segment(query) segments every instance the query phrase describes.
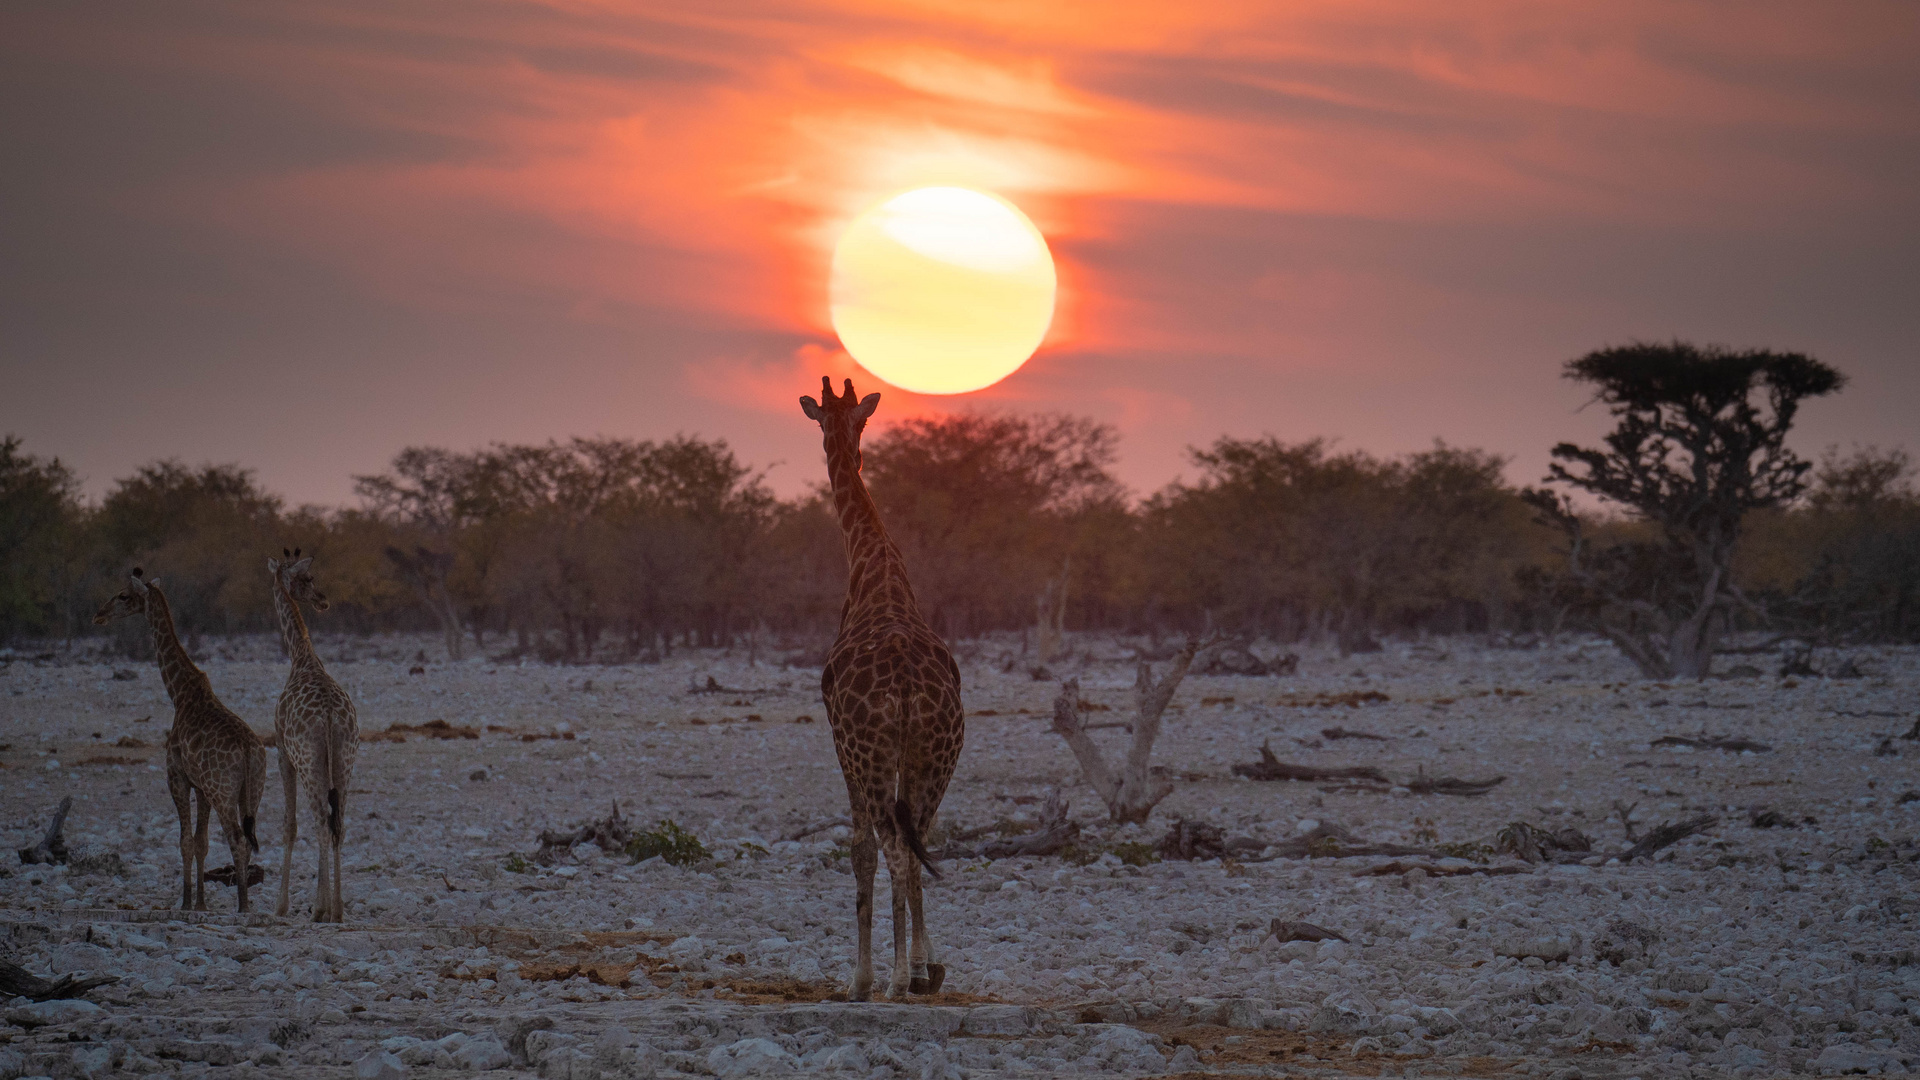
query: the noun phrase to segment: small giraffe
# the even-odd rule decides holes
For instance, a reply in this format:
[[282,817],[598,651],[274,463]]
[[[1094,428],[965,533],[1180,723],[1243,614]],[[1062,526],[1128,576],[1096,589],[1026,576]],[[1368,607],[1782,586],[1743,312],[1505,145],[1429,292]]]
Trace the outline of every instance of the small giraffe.
[[[857,883],[858,959],[849,997],[867,1001],[872,987],[873,890],[879,849],[884,847],[891,884],[894,961],[887,995],[893,998],[937,992],[946,969],[933,961],[922,908],[921,866],[939,877],[921,839],[931,827],[963,746],[964,726],[959,671],[950,651],[920,615],[898,548],[888,536],[861,476],[860,436],[880,397],[875,393],[859,401],[848,379],[844,397],[834,396],[829,379],[823,377],[823,402],[801,397],[803,412],[821,426],[836,513],[844,534],[850,574],[840,630],[822,674],[822,693],[851,804],[852,838],[851,860]],[[911,909],[912,943],[909,952],[907,914]]]
[[[240,912],[250,911],[248,879],[251,855],[260,851],[255,832],[257,810],[264,791],[266,772],[266,746],[247,724],[221,702],[180,641],[158,579],[144,580],[141,568],[133,568],[129,587],[104,604],[93,620],[99,624],[142,613],[152,631],[164,684],[175,709],[174,722],[165,739],[168,787],[180,819],[180,847],[183,863],[182,910],[206,910],[205,881],[209,810],[217,811],[232,855]],[[197,826],[193,809],[197,795]]]
[[305,784],[314,818],[319,852],[319,872],[313,919],[317,922],[343,922],[345,913],[341,882],[341,848],[344,838],[345,798],[358,743],[356,710],[348,694],[330,677],[315,652],[298,604],[304,602],[323,612],[330,604],[315,586],[310,570],[313,557],[283,550],[286,562],[268,557],[276,612],[292,666],[276,710],[275,723],[285,798],[283,868],[276,914],[288,915],[293,846],[297,837],[297,785]]

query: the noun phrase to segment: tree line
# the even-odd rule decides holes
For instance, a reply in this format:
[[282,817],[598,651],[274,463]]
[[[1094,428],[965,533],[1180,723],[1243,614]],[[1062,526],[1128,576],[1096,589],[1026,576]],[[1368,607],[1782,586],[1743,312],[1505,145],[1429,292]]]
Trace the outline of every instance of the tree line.
[[[1621,418],[1605,449],[1557,448],[1554,481],[1599,497],[1595,506],[1510,483],[1499,455],[1446,445],[1389,458],[1319,440],[1223,437],[1190,453],[1194,476],[1135,500],[1113,476],[1118,434],[1084,417],[967,414],[905,421],[868,440],[863,471],[934,625],[951,638],[1062,627],[1158,635],[1207,629],[1292,640],[1317,636],[1362,651],[1384,633],[1606,631],[1649,674],[1691,673],[1689,654],[1734,629],[1768,627],[1818,640],[1920,640],[1920,497],[1906,453],[1869,448],[1802,462],[1782,442],[1797,400],[1839,388],[1771,355],[1675,346],[1568,364]],[[239,465],[144,464],[90,502],[67,465],[0,440],[0,640],[77,636],[133,564],[164,581],[186,636],[264,631],[274,626],[265,556],[296,545],[311,554],[335,604],[326,621],[351,632],[438,629],[450,655],[532,656],[559,662],[645,661],[681,648],[819,649],[836,629],[847,567],[825,490],[783,500],[720,439],[583,439],[476,449],[406,448],[378,475],[355,477],[356,506],[290,507]]]

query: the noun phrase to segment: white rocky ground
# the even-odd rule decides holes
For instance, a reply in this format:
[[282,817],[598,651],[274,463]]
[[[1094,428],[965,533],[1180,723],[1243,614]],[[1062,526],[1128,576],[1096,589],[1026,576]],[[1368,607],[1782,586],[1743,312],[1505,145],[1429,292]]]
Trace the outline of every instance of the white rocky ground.
[[[1062,785],[1093,846],[1159,837],[1177,816],[1274,842],[1323,822],[1376,842],[1486,844],[1511,820],[1586,831],[1603,851],[1625,845],[1616,799],[1645,827],[1706,810],[1723,820],[1648,863],[1552,866],[1510,876],[1365,875],[1386,858],[1079,865],[1059,858],[948,862],[926,905],[948,984],[934,1004],[858,1005],[823,1000],[850,972],[853,890],[835,830],[793,843],[781,835],[845,810],[827,728],[812,672],[702,652],[647,666],[560,668],[471,662],[407,674],[418,640],[326,639],[320,648],[360,708],[363,732],[441,720],[485,730],[481,738],[363,744],[350,796],[346,927],[233,913],[233,890],[214,889],[209,916],[165,912],[178,893],[177,827],[160,766],[159,744],[172,714],[152,665],[0,654],[0,954],[40,974],[87,970],[123,976],[86,1003],[0,1004],[0,1080],[26,1075],[443,1075],[490,1068],[555,1077],[814,1072],[873,1077],[1171,1073],[1616,1076],[1760,1075],[1920,1070],[1920,967],[1913,964],[1920,875],[1918,743],[1897,738],[1920,717],[1920,652],[1862,650],[1860,678],[1644,683],[1598,641],[1510,651],[1446,639],[1348,658],[1310,650],[1292,678],[1193,677],[1178,694],[1156,758],[1183,779],[1146,828],[1112,831],[1045,718],[1058,685],[1000,669],[994,642],[963,648],[970,724],[966,753],[942,815],[950,831],[1034,815],[1045,792]],[[511,872],[541,830],[604,816],[613,800],[636,822],[670,817],[703,839],[715,858],[687,868],[608,857],[583,844],[562,866]],[[1479,799],[1248,782],[1229,774],[1267,739],[1285,761],[1507,781]],[[274,643],[213,643],[205,667],[225,700],[264,733],[285,672]],[[62,794],[77,796],[67,835],[76,853],[119,854],[122,873],[17,865]],[[1126,715],[1133,674],[1118,643],[1088,641],[1074,663],[1088,697]],[[279,883],[281,800],[274,769],[259,828],[269,875],[255,902],[270,913]],[[1658,735],[1739,734],[1772,745],[1768,754],[1649,749]],[[1275,917],[1341,930],[1353,943],[1280,944],[1262,932]],[[315,853],[303,839],[294,852],[296,910],[310,895]],[[1353,708],[1302,703],[1355,690],[1388,696]],[[1800,825],[1756,829],[1748,808],[1769,805]],[[1320,739],[1334,725],[1386,735],[1386,742]],[[748,694],[688,692],[709,677]]]

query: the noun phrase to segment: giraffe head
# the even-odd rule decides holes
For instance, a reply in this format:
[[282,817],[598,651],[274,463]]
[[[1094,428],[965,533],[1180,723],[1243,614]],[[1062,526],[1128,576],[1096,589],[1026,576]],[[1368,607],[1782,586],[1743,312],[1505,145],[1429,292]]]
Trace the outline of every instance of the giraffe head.
[[300,549],[296,548],[291,550],[283,549],[284,561],[268,557],[268,567],[278,586],[286,591],[295,601],[307,603],[319,611],[326,611],[330,605],[328,601],[315,585],[311,570],[312,556],[301,557]]
[[107,601],[98,611],[93,620],[96,625],[103,625],[121,618],[145,614],[150,587],[159,584],[159,579],[145,580],[142,568],[136,567],[131,571],[128,587]]
[[880,397],[878,393],[869,394],[863,399],[857,397],[850,379],[845,380],[845,394],[837,397],[832,391],[830,378],[823,375],[823,400],[818,402],[810,396],[804,396],[799,400],[807,417],[818,422],[822,430],[825,448],[830,460],[838,453],[851,452],[858,458],[859,439],[868,419],[876,410]]

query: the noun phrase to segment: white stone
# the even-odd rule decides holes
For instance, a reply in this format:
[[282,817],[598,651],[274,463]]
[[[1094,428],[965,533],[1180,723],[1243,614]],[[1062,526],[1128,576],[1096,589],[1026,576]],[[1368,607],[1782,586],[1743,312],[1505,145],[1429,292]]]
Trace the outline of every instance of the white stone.
[[377,1050],[368,1053],[356,1062],[354,1073],[356,1080],[398,1080],[410,1074],[410,1068],[391,1052]]
[[741,1078],[794,1073],[800,1069],[799,1059],[772,1041],[762,1038],[751,1038],[716,1048],[707,1055],[707,1064],[714,1074],[726,1080],[737,1077]]

